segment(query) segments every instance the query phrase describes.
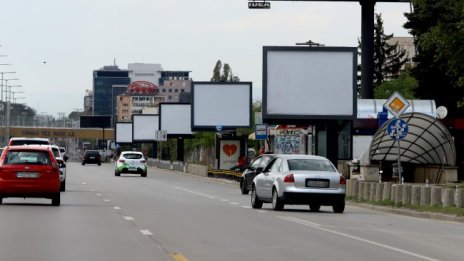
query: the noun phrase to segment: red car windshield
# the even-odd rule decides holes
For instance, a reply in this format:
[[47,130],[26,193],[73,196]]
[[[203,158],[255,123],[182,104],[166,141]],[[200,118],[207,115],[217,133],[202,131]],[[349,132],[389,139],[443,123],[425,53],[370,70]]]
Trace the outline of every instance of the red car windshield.
[[44,151],[8,151],[8,153],[5,158],[4,165],[22,165],[26,164],[37,165],[51,165],[51,160],[50,160],[48,152]]

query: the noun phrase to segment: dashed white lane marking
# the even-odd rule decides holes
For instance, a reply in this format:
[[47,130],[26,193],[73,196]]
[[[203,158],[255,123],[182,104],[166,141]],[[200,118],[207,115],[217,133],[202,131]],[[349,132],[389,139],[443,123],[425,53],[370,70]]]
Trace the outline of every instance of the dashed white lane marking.
[[151,231],[147,230],[140,230],[140,232],[144,235],[148,236],[152,236],[153,235]]
[[113,209],[116,210],[120,210],[122,209],[118,206],[114,206]]
[[247,209],[251,209],[251,206],[240,206],[243,208]]
[[267,211],[262,210],[258,210],[259,213],[267,213]]
[[322,225],[304,220],[292,217],[284,216],[277,216],[280,218],[287,221],[300,224],[309,227],[327,232],[344,237],[362,242],[390,250],[408,255],[425,260],[433,261],[437,261],[439,260],[429,257],[425,256],[412,252],[395,247],[380,243],[363,238],[348,234],[322,227]]
[[86,182],[82,182],[82,185],[86,185],[87,183]]
[[110,202],[110,200],[109,199],[105,199],[102,201],[106,202]]
[[95,194],[99,197],[101,197],[103,195],[99,193]]
[[238,205],[240,203],[234,202],[230,202],[231,205]]
[[216,197],[214,196],[209,195],[193,191],[189,190],[179,187],[173,187],[176,189],[186,192],[197,195],[211,199],[216,199]]
[[124,219],[128,221],[134,221],[134,218],[130,216],[124,216]]
[[230,200],[226,199],[220,199],[221,202],[228,202]]

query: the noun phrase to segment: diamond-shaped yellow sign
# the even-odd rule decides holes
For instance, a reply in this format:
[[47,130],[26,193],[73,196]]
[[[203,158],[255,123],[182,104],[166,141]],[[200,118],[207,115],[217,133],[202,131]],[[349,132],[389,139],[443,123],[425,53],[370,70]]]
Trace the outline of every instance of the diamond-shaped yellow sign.
[[410,103],[403,97],[397,92],[394,92],[389,98],[384,105],[385,108],[392,114],[396,117],[400,115],[409,107]]

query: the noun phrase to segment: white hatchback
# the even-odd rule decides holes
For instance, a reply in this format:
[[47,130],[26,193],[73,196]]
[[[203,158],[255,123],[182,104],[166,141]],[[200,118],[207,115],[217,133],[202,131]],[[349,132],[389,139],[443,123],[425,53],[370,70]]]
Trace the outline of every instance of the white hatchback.
[[264,203],[272,203],[273,210],[282,210],[285,204],[305,205],[309,205],[311,211],[319,211],[321,205],[332,206],[334,213],[343,213],[345,206],[345,200],[346,180],[337,170],[329,160],[323,157],[308,155],[277,155],[266,167],[263,171],[253,179],[252,187],[251,204],[253,208],[261,208]]
[[142,152],[136,151],[123,151],[115,163],[115,176],[120,176],[121,173],[132,173],[141,174],[142,177],[146,177],[148,168],[147,167],[147,162]]

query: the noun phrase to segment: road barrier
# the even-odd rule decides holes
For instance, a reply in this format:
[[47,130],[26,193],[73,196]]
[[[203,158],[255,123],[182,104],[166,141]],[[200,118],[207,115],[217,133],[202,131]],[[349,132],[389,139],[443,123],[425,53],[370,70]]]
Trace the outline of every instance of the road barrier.
[[460,187],[455,184],[445,185],[434,185],[410,183],[402,184],[396,184],[389,182],[374,182],[351,180],[347,180],[347,198],[360,201],[371,202],[392,201],[396,206],[407,205],[434,206],[453,207],[464,208],[464,187]]

